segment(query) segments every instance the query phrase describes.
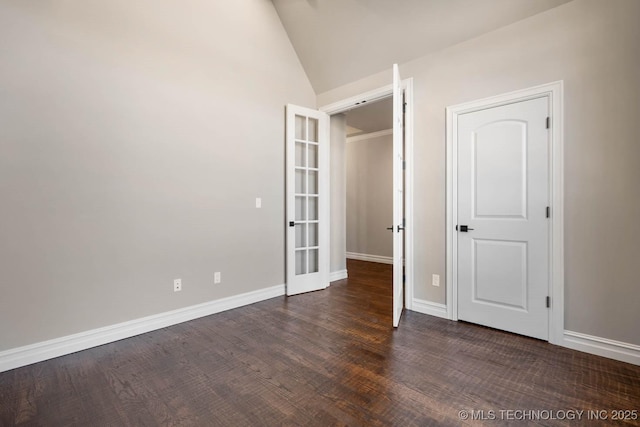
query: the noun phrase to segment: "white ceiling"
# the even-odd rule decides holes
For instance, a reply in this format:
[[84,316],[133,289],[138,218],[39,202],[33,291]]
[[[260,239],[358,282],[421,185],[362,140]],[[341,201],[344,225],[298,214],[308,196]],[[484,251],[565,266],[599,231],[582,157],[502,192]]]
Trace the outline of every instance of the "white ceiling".
[[350,136],[374,132],[384,130],[391,129],[393,125],[393,97],[388,97],[378,101],[365,104],[354,109],[350,110],[345,113],[347,126],[353,128],[347,130],[347,135]]
[[403,63],[467,40],[567,2],[571,0],[272,0],[284,26],[316,93],[320,93],[390,68],[392,63]]

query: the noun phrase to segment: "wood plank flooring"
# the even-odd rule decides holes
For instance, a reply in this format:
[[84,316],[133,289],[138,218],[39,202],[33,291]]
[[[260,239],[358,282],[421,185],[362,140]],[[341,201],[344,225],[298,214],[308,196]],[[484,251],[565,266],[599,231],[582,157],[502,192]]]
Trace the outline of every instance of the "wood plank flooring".
[[[458,323],[406,311],[397,330],[391,328],[391,266],[350,260],[348,267],[350,278],[333,284],[328,290],[287,298],[278,298],[163,329],[146,334],[0,374],[0,425],[85,426],[145,426],[168,425],[221,426],[321,426],[538,425],[640,425],[640,421],[612,422],[610,414],[606,421],[587,420],[585,412],[580,420],[518,420],[526,414],[513,412],[511,420],[506,410],[640,410],[640,367],[554,346],[544,342],[465,323]],[[485,410],[484,417],[497,420],[476,421],[459,419],[460,410]]]

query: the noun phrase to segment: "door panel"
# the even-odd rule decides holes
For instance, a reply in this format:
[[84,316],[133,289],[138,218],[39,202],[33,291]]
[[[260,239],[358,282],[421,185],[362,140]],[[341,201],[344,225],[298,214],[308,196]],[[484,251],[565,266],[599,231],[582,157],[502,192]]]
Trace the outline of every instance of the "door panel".
[[[549,226],[545,208],[549,205],[549,141],[546,120],[548,113],[548,98],[544,97],[460,115],[458,119],[458,313],[459,319],[542,339],[548,339],[548,310],[545,303],[549,288]],[[468,232],[463,231],[462,225],[468,226]]]
[[328,116],[321,112],[288,104],[286,136],[287,158],[287,296],[327,288],[329,275],[328,206],[329,189],[328,184]]
[[404,306],[404,171],[403,167],[404,157],[404,101],[402,85],[398,65],[394,63],[393,70],[393,113],[394,117],[393,126],[393,219],[394,223],[393,228],[393,326],[397,328]]
[[474,239],[473,256],[472,262],[475,267],[475,277],[473,295],[474,303],[492,304],[509,309],[519,309],[526,310],[527,306],[527,243],[523,242]]
[[526,123],[514,121],[502,121],[492,123],[477,130],[473,135],[472,148],[473,152],[474,184],[474,217],[495,218],[525,218],[527,197],[527,132]]

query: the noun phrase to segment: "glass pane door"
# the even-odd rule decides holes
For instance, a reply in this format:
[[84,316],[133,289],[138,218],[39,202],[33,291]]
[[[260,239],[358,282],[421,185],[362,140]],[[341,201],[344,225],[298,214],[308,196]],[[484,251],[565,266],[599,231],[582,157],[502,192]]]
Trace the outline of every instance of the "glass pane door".
[[286,284],[287,296],[327,288],[329,281],[329,215],[328,208],[329,186],[329,116],[319,111],[293,105],[287,105],[286,139],[287,149],[287,277]]
[[320,226],[318,218],[318,185],[319,169],[318,154],[319,150],[318,133],[318,120],[311,117],[296,115],[295,120],[295,229],[295,275],[302,275],[319,272],[319,230]]

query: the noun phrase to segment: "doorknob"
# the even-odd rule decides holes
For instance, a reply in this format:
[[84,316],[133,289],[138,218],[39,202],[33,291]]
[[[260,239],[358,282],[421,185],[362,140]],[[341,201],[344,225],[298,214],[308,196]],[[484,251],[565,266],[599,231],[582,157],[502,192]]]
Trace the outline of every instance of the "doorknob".
[[293,227],[295,226],[295,222],[294,221],[290,221],[289,223],[289,227]]
[[404,226],[398,225],[397,227],[397,231],[399,232],[404,230]]
[[[470,228],[466,225],[460,225],[459,227],[459,231],[462,232],[467,232],[475,229],[471,228]],[[458,229],[458,226],[456,226],[456,229]]]
[[387,227],[386,230],[388,230],[392,231],[393,229],[393,227]]

